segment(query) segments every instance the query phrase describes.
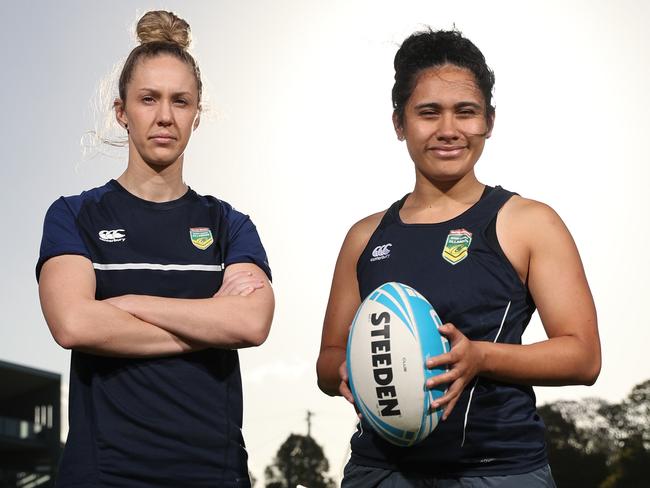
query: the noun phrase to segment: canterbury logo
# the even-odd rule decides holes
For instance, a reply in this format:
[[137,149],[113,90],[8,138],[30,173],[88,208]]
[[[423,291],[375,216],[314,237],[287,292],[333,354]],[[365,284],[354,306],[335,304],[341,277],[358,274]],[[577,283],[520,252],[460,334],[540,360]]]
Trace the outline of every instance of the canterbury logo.
[[114,230],[101,230],[98,234],[101,241],[108,242],[121,242],[126,240],[125,231],[124,229],[116,229]]
[[371,262],[374,261],[385,259],[390,257],[390,249],[393,243],[386,243],[388,244],[381,245],[374,248],[372,252],[372,256],[373,256],[370,260]]

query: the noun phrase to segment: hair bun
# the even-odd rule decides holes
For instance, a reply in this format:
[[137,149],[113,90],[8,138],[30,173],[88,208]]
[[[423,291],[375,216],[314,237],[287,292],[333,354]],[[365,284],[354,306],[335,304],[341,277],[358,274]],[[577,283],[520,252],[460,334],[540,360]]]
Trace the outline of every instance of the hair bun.
[[136,31],[137,37],[141,44],[153,42],[166,42],[176,44],[184,49],[188,48],[191,42],[190,27],[188,23],[171,12],[159,10],[157,11],[149,11],[141,17],[137,24]]

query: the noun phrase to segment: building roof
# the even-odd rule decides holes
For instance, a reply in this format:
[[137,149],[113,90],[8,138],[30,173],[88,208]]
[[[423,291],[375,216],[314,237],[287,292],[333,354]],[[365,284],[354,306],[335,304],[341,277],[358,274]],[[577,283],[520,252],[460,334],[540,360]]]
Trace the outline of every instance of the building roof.
[[56,373],[7,362],[0,360],[0,402],[5,399],[19,396],[30,391],[37,390],[46,387],[60,384],[61,379],[61,375]]

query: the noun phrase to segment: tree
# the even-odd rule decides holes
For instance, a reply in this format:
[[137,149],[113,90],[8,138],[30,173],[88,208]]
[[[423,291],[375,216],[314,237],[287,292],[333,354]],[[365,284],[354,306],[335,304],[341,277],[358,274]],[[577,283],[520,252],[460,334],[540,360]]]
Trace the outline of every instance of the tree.
[[295,488],[298,484],[311,488],[334,488],[334,481],[326,475],[329,468],[329,463],[321,448],[311,436],[304,436],[292,433],[280,447],[272,464],[265,469],[266,488]]
[[650,450],[650,380],[646,380],[633,388],[630,394],[620,404],[610,405],[603,409],[603,413],[608,419],[613,428],[617,430],[619,445],[622,448],[625,444],[626,440],[634,437],[638,437],[646,450]]
[[650,453],[644,446],[644,438],[639,434],[634,434],[626,440],[622,449],[617,453],[611,467],[611,473],[598,488],[637,488],[643,486],[647,486],[647,481],[650,477]]
[[589,432],[579,428],[574,420],[568,412],[576,412],[574,408],[579,402],[559,402],[555,404],[545,405],[539,408],[538,412],[547,426],[546,439],[548,454],[554,477],[558,486],[576,487],[580,486],[591,487],[598,487],[607,475],[607,454],[602,448],[602,444],[588,434]]
[[547,425],[546,439],[550,463],[558,486],[586,486],[602,488],[628,488],[645,486],[650,475],[650,379],[635,386],[627,397],[620,403],[611,404],[601,399],[591,398],[579,401],[562,401],[542,406],[537,410]]

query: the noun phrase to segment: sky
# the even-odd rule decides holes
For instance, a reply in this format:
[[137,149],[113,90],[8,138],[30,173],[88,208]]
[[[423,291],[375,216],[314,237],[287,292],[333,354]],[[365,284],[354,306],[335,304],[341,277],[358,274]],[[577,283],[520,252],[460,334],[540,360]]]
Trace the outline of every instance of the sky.
[[[67,384],[70,353],[56,346],[41,315],[34,272],[46,209],[58,196],[76,194],[119,176],[125,167],[126,151],[83,156],[80,140],[106,117],[107,102],[96,111],[98,89],[135,45],[133,30],[136,19],[149,9],[171,9],[191,23],[194,53],[203,73],[208,107],[185,155],[185,180],[199,193],[216,195],[252,217],[266,247],[273,270],[277,308],[270,337],[262,347],[241,352],[244,393],[244,430],[253,474],[263,483],[263,472],[289,433],[307,433],[306,412],[312,410],[312,436],[324,446],[334,478],[340,478],[356,416],[344,399],[327,397],[317,389],[315,370],[323,317],[336,258],[347,229],[358,219],[386,208],[413,188],[414,172],[406,148],[394,135],[391,120],[392,59],[402,40],[416,29],[456,27],[479,46],[496,75],[496,126],[476,169],[479,179],[551,205],[565,221],[578,245],[597,306],[603,353],[603,370],[593,387],[535,388],[539,403],[596,396],[616,403],[650,374],[647,352],[650,329],[644,306],[648,304],[650,233],[648,229],[650,161],[646,149],[650,124],[650,4],[641,0],[453,2],[404,0],[397,2],[356,0],[142,1],[103,2],[96,0],[21,2],[0,1],[4,27],[0,30],[3,156],[0,220],[5,233],[0,245],[6,258],[0,282],[0,359],[62,374]],[[540,320],[535,316],[523,341],[534,342],[545,338]]]

